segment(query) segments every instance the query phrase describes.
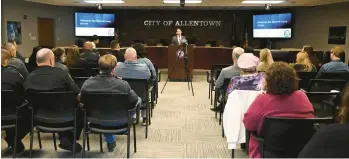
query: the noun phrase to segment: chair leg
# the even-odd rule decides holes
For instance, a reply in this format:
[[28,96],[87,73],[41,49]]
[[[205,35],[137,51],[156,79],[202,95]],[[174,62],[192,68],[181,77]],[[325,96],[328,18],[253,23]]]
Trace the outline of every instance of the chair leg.
[[211,92],[210,90],[211,100],[211,106],[213,103],[213,86],[211,86]]
[[232,150],[232,158],[234,158],[235,154],[234,152],[236,151],[233,149]]
[[135,124],[131,124],[133,125],[133,129],[134,143],[134,152],[137,152],[136,139],[136,128]]
[[76,118],[76,111],[75,109],[74,123],[74,130],[73,134],[74,132],[73,141],[73,158],[75,158],[76,150],[76,144],[75,144],[77,136],[76,137],[77,125],[76,121],[77,123]]
[[34,131],[33,133],[34,126],[33,128],[33,123],[32,121],[32,126],[30,134],[30,158],[32,158],[32,154],[33,142],[33,135]]
[[148,106],[147,106],[146,110],[147,108],[146,113],[146,118],[147,122],[146,120],[146,125],[145,138],[149,137],[148,136],[148,129],[149,121],[148,123],[149,118],[148,114],[149,112],[149,108]]
[[149,121],[149,125],[151,125],[151,118],[150,113],[151,109],[149,104],[148,106],[148,111],[147,118]]
[[102,134],[99,134],[100,144],[100,151],[103,152],[102,139]]
[[57,150],[56,140],[55,133],[52,133],[53,137],[54,147],[55,150]]
[[[84,110],[84,121],[83,125],[84,123],[83,138],[83,143],[82,154],[81,155],[83,159],[85,156],[85,147],[86,143],[85,140],[86,142],[87,127],[86,114],[86,110]],[[87,141],[88,143],[88,140]]]
[[210,97],[211,93],[210,95],[211,89],[211,84],[209,82],[209,86],[208,89],[209,87],[208,95],[208,99],[210,99]]
[[223,120],[222,123],[221,127],[222,131],[222,138],[224,138],[224,133]]
[[90,145],[89,138],[89,134],[87,132],[86,136],[87,134],[87,150],[90,151]]
[[17,146],[18,136],[18,124],[16,120],[15,132],[14,143],[14,145],[13,150],[14,148],[13,154],[13,158],[16,158],[16,152],[17,148],[18,144]]
[[40,133],[41,132],[37,131],[38,140],[39,144],[39,148],[42,149],[42,145],[41,140]]
[[127,140],[127,158],[130,158],[130,132],[131,134],[130,129],[130,124],[128,127]]

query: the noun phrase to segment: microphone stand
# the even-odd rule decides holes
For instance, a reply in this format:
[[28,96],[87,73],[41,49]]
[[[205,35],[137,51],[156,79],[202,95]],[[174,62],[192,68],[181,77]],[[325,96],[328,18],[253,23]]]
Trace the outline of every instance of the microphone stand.
[[[192,77],[189,70],[188,63],[188,52],[187,48],[188,44],[187,43],[183,43],[183,47],[182,51],[184,52],[184,62],[185,66],[184,67],[186,74],[186,79],[188,83],[188,90],[192,90],[192,94],[194,97],[194,91],[192,83]],[[169,73],[169,76],[170,78],[172,74],[174,69],[176,66],[178,60],[181,54],[179,52],[178,55],[177,55],[175,63],[171,69]],[[162,89],[161,94],[162,94],[169,80],[169,78],[168,78],[165,84]]]

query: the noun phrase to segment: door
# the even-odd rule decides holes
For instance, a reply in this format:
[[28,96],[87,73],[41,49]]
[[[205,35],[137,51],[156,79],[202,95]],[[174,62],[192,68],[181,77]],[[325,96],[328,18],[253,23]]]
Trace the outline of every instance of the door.
[[55,46],[54,41],[54,19],[44,18],[38,18],[38,36],[39,46],[45,47],[48,48],[52,48]]

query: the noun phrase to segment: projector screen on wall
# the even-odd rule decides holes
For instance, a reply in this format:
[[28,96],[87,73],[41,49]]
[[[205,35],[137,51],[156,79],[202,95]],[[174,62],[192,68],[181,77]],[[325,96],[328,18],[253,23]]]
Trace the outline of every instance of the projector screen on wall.
[[253,37],[256,38],[291,38],[292,36],[292,13],[281,13],[279,14],[268,14],[254,15],[253,18]]
[[75,36],[93,36],[93,35],[109,37],[107,36],[114,36],[115,32],[115,19],[114,14],[94,13],[82,13],[76,12],[75,15]]

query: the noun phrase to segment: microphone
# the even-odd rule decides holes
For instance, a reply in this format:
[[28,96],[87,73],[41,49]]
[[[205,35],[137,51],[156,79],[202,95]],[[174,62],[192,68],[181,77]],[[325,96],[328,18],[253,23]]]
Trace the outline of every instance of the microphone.
[[185,39],[181,39],[181,44],[186,45],[188,45],[188,41]]

